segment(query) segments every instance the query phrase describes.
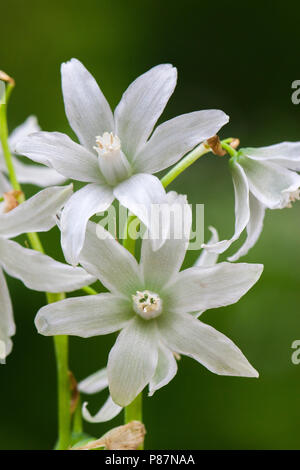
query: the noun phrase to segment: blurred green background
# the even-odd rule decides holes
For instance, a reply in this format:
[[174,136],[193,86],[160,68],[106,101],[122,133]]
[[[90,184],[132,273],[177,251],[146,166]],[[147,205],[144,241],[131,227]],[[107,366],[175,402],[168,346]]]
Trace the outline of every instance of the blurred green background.
[[[113,107],[117,104],[123,91],[134,78],[159,62],[172,62],[179,70],[178,86],[163,117],[167,119],[179,114],[200,109],[219,108],[230,114],[231,121],[221,132],[221,137],[238,136],[243,146],[257,146],[300,139],[300,107],[291,103],[291,82],[299,77],[299,2],[256,1],[246,2],[173,1],[87,0],[16,1],[0,3],[1,33],[0,67],[16,79],[17,85],[9,105],[9,125],[12,130],[30,114],[36,114],[43,129],[70,133],[64,111],[60,85],[60,63],[72,57],[80,59],[93,74]],[[291,209],[268,212],[262,237],[244,260],[265,264],[265,270],[259,283],[236,305],[206,312],[203,319],[233,339],[260,373],[259,380],[215,376],[191,359],[182,358],[176,378],[152,398],[144,400],[144,418],[148,430],[146,446],[153,449],[290,449],[300,448],[300,367],[291,363],[291,343],[300,337],[300,203]],[[56,436],[56,402],[55,368],[52,339],[37,335],[33,322],[37,309],[45,303],[44,294],[30,292],[18,281],[8,279],[14,305],[17,329],[12,353],[0,368],[0,449],[44,449],[53,447]],[[215,225],[223,238],[233,231],[233,190],[226,160],[208,155],[183,174],[170,188],[188,194],[190,203],[205,203],[205,226]],[[87,339],[70,338],[71,368],[80,380],[105,365],[108,352],[114,338],[110,336]],[[41,237],[51,254],[60,258],[58,233],[54,231]],[[117,417],[112,423],[86,426],[86,430],[97,436],[122,421]],[[90,398],[92,412],[101,406],[106,398],[106,392]],[[198,253],[190,252],[188,262],[194,260]]]

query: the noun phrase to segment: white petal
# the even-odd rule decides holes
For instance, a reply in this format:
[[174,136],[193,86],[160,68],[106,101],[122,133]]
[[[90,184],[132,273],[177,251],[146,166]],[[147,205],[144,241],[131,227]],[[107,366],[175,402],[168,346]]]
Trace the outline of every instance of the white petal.
[[11,187],[6,177],[0,171],[0,195],[2,196],[4,192],[7,192],[11,190]]
[[259,264],[252,264],[244,263],[232,264],[224,262],[211,267],[193,267],[185,270],[179,273],[175,282],[167,288],[170,295],[169,307],[172,311],[181,312],[190,312],[229,305],[238,301],[258,280],[263,270],[263,266]]
[[156,323],[151,321],[150,322],[140,319],[136,316],[119,335],[116,342],[109,355],[107,370],[108,374],[110,393],[114,402],[121,406],[125,406],[132,402],[136,396],[140,393],[149,382],[153,376],[155,372],[158,357],[156,331]]
[[92,416],[88,410],[87,408],[88,404],[87,402],[84,402],[82,408],[82,413],[85,420],[92,423],[97,423],[109,421],[115,417],[121,412],[123,408],[113,402],[112,398],[109,396],[107,400],[97,413],[96,415]]
[[103,390],[107,387],[108,387],[108,381],[107,372],[106,368],[101,369],[95,373],[89,376],[78,384],[78,390],[86,394],[92,394],[97,393]]
[[155,214],[159,214],[160,204],[167,204],[166,192],[158,178],[152,175],[139,173],[132,176],[115,187],[113,191],[116,198],[119,200],[120,204],[127,208],[141,220],[146,226],[149,229],[151,238],[156,245],[157,250],[161,246],[169,230],[169,222],[167,218],[156,217]]
[[245,256],[248,252],[255,244],[259,237],[261,233],[263,226],[264,217],[266,208],[250,193],[249,201],[250,205],[250,217],[249,222],[247,226],[247,237],[244,243],[240,249],[232,256],[227,259],[232,262],[238,260],[241,256]]
[[170,281],[171,277],[179,271],[184,259],[188,244],[192,220],[191,210],[187,200],[186,196],[177,194],[176,192],[168,192],[167,197],[170,214],[165,213],[164,215],[166,218],[170,217],[170,230],[169,235],[162,246],[157,250],[153,251],[153,244],[150,239],[145,238],[142,243],[141,256],[141,267],[144,274],[145,285],[151,290],[155,292],[160,289],[165,284]]
[[237,163],[231,165],[232,175],[234,187],[235,197],[235,232],[231,239],[218,242],[214,244],[203,244],[202,247],[209,251],[218,253],[222,253],[227,250],[232,243],[238,239],[248,223],[250,215],[249,202],[249,187],[247,179],[243,168]]
[[84,242],[87,223],[90,217],[99,212],[105,211],[110,206],[114,199],[114,196],[110,187],[96,184],[89,184],[77,191],[70,199],[65,206],[61,216],[61,242],[65,257],[68,262],[73,265],[78,265],[78,258]]
[[191,357],[198,361],[215,374],[233,376],[258,377],[258,373],[251,365],[236,345],[228,338],[213,328],[203,323],[189,315],[169,315],[161,319],[159,326],[161,334],[171,349],[177,352]]
[[153,127],[164,109],[175,88],[177,79],[177,70],[169,64],[163,64],[155,67],[137,78],[128,88],[123,95],[122,98],[115,111],[116,133],[121,140],[122,149],[130,161],[139,149],[144,145],[152,131]]
[[24,183],[33,184],[40,187],[44,187],[61,184],[66,181],[66,177],[63,176],[53,169],[45,166],[37,165],[24,164],[21,160],[13,156],[13,162],[16,172],[19,183]]
[[249,187],[254,196],[263,204],[270,209],[282,208],[288,203],[289,197],[288,193],[297,190],[300,186],[300,176],[294,172],[279,166],[273,163],[253,160],[244,156],[240,161],[240,162],[245,172],[249,182]]
[[48,166],[53,168],[59,173],[67,178],[85,182],[105,182],[100,170],[96,155],[70,139],[67,135],[56,132],[38,132],[22,139],[16,146],[16,150],[18,154],[24,155],[34,161]]
[[11,351],[12,347],[12,343],[10,339],[15,333],[15,325],[13,317],[13,311],[10,297],[8,289],[4,275],[0,267],[0,344],[0,360],[3,360]]
[[34,116],[29,116],[22,124],[15,128],[13,132],[10,134],[9,139],[9,143],[11,151],[13,152],[18,141],[22,140],[24,138],[30,134],[35,132],[39,132],[40,131],[40,127],[38,123],[37,118]]
[[88,337],[107,334],[119,330],[126,325],[132,317],[131,304],[124,299],[108,293],[70,298],[44,306],[39,311],[34,321],[39,333],[46,336],[66,334],[84,337]]
[[114,239],[112,235],[99,224],[89,222],[86,233],[85,243],[79,257],[79,261],[86,270],[96,276],[103,284],[106,288],[115,293],[120,293],[127,296],[131,294],[135,294],[137,290],[142,290],[144,286],[143,279],[141,275],[139,266],[135,258],[118,242]]
[[294,162],[300,164],[300,142],[283,142],[278,144],[257,148],[246,148],[240,149],[244,155],[252,159],[257,160],[284,160]]
[[[218,260],[218,253],[208,251],[208,250],[204,248],[194,265],[195,266],[205,267],[212,266],[216,264]],[[218,233],[216,229],[210,225],[209,230],[211,231],[212,235],[207,245],[213,245],[217,243],[218,243],[219,239]]]
[[68,62],[61,65],[62,83],[62,87],[66,114],[70,124],[82,144],[87,148],[92,150],[95,143],[96,136],[101,135],[105,132],[110,132],[114,130],[114,124],[113,115],[108,103],[92,75],[87,70],[80,61],[76,59],[72,59]]
[[68,292],[76,290],[91,283],[95,282],[95,278],[90,275],[82,268],[75,268],[63,263],[57,261],[46,255],[31,249],[25,248],[13,241],[0,237],[0,263],[8,274],[22,281],[27,287],[39,291],[54,292]]
[[175,359],[174,354],[166,347],[161,343],[158,350],[158,360],[156,369],[154,375],[150,381],[149,386],[149,396],[152,396],[156,391],[169,383],[173,379],[177,372],[177,363]]
[[205,110],[186,114],[179,116],[164,123],[157,127],[150,139],[135,157],[133,164],[136,172],[145,172],[154,173],[169,167],[175,163],[185,154],[191,150],[199,143],[216,134],[220,129],[224,125],[228,122],[229,118],[226,114],[218,110]]
[[56,215],[70,197],[72,193],[72,185],[61,187],[52,187],[44,189],[9,212],[4,214],[0,214],[0,236],[11,238],[27,232],[34,232],[47,231],[56,225]]

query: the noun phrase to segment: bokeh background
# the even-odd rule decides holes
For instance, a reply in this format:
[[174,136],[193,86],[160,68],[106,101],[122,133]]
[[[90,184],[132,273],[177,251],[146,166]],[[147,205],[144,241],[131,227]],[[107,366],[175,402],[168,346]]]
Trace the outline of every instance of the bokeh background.
[[[257,146],[300,139],[300,107],[291,103],[291,82],[299,78],[299,3],[290,1],[215,2],[186,0],[182,2],[147,0],[77,0],[25,1],[1,2],[1,32],[0,67],[16,79],[17,84],[9,106],[9,125],[12,130],[30,114],[36,114],[44,130],[70,132],[64,112],[60,86],[60,63],[73,57],[79,58],[95,76],[112,106],[116,105],[128,84],[137,76],[158,63],[171,62],[179,69],[178,86],[163,116],[166,120],[179,114],[200,109],[219,108],[230,114],[231,122],[222,130],[221,137],[238,136],[243,146]],[[291,363],[291,343],[300,337],[300,202],[291,209],[268,212],[262,237],[244,261],[264,263],[265,269],[260,282],[236,305],[206,312],[202,319],[227,335],[239,345],[247,357],[260,373],[260,379],[216,377],[192,359],[182,358],[176,378],[153,397],[144,399],[144,418],[148,430],[146,446],[153,449],[292,449],[300,447],[300,367]],[[46,449],[53,447],[56,437],[56,381],[52,339],[37,335],[33,322],[37,309],[45,303],[44,294],[30,292],[18,281],[8,279],[13,299],[17,328],[13,352],[0,368],[0,449]],[[233,190],[226,160],[208,154],[183,174],[170,188],[188,194],[190,203],[205,203],[205,227],[215,225],[223,238],[233,231]],[[70,338],[71,367],[78,380],[104,366],[114,338],[110,336],[85,340]],[[54,231],[41,237],[49,253],[61,260],[58,233]],[[86,430],[97,437],[122,422],[119,416],[112,423],[86,426]],[[107,397],[105,392],[90,399],[92,412],[99,407]],[[187,264],[195,259],[197,253],[189,252]],[[28,186],[27,195],[34,189]]]

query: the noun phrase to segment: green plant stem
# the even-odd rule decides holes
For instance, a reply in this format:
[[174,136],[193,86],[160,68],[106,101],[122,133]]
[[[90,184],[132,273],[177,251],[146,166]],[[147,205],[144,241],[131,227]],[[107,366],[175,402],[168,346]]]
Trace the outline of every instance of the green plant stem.
[[222,141],[221,144],[223,149],[227,151],[226,152],[231,156],[229,157],[236,157],[238,153],[238,152],[225,141]]
[[88,294],[91,295],[97,295],[98,293],[97,291],[89,286],[85,286],[80,289],[82,290]]
[[204,155],[210,152],[212,150],[208,146],[203,143],[199,145],[182,159],[160,180],[164,187],[166,187],[186,169],[190,166],[197,160]]
[[142,393],[140,393],[134,400],[131,404],[125,407],[125,424],[126,424],[134,420],[141,421],[142,423]]
[[[124,408],[124,412],[125,416],[124,417],[124,423],[126,424],[134,420],[142,422],[142,392],[134,400],[134,401]],[[128,217],[125,229],[123,244],[123,246],[135,257],[135,241],[137,240],[131,238],[129,228],[131,223],[137,216],[132,215]],[[145,446],[141,445],[138,450],[142,450]]]
[[78,402],[76,408],[74,412],[73,421],[73,432],[77,434],[81,434],[83,432],[82,419],[81,404],[81,400],[79,396]]
[[[17,179],[14,167],[8,141],[8,135],[7,116],[6,112],[7,108],[7,104],[0,104],[0,137],[3,153],[7,168],[10,181],[13,188],[15,190],[21,191],[21,187]],[[6,94],[7,97],[7,91]]]
[[[68,371],[68,336],[63,335],[61,336],[54,336],[55,355],[56,355],[58,381],[58,409],[59,435],[57,449],[67,449],[70,443],[71,433],[70,434],[71,424],[70,395],[70,387]],[[6,103],[0,106],[0,139],[11,185],[15,190],[22,191],[21,186],[17,179],[9,146],[8,139],[8,132],[6,108]],[[37,251],[44,253],[44,249],[37,233],[27,233],[28,240],[32,248]],[[56,302],[65,298],[65,293],[60,293],[55,294],[51,293],[46,293],[48,303]],[[6,89],[6,102],[7,102],[14,85],[8,85]],[[26,200],[23,193],[19,200],[20,203]]]
[[[161,180],[161,182],[165,188],[172,182],[185,170],[200,158],[211,151],[210,147],[204,143],[201,143],[194,149],[190,152],[175,165]],[[227,138],[221,141],[222,146],[230,143],[234,138]],[[229,145],[226,146],[231,148],[229,149],[235,150]]]

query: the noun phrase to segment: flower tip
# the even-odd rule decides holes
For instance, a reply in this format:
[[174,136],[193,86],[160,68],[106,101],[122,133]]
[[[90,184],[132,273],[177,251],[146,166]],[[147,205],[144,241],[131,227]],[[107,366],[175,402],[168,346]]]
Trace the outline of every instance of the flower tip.
[[47,332],[49,328],[49,324],[47,320],[44,315],[38,314],[36,317],[35,321],[35,325],[38,331],[38,333],[45,335],[47,335]]

